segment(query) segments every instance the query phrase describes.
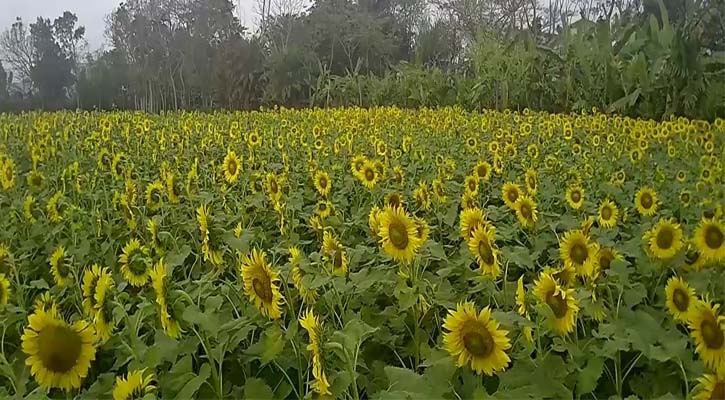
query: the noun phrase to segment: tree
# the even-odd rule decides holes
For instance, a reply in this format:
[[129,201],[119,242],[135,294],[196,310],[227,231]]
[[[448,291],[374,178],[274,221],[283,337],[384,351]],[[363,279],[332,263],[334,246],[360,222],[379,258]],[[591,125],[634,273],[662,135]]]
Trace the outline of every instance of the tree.
[[67,99],[67,89],[73,84],[72,61],[64,54],[55,38],[53,28],[49,19],[44,19],[39,17],[35,23],[30,25],[31,36],[34,50],[34,58],[31,70],[31,77],[36,88],[42,107],[56,108],[64,106]]
[[9,29],[5,30],[0,37],[0,51],[12,71],[16,74],[23,91],[30,92],[32,85],[31,72],[35,58],[35,50],[30,33],[20,17],[19,16]]

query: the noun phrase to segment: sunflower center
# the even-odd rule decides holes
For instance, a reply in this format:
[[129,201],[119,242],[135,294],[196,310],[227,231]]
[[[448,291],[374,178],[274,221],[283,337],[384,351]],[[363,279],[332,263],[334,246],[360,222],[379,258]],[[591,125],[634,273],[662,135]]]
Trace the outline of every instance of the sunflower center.
[[272,193],[277,193],[278,189],[278,185],[276,181],[277,180],[271,180],[270,185],[270,189]]
[[70,263],[65,259],[63,258],[59,260],[58,265],[58,272],[60,276],[64,278],[68,276],[70,272]]
[[588,257],[588,251],[587,246],[581,243],[577,243],[572,246],[570,254],[572,259],[575,263],[580,265],[584,264]]
[[680,312],[686,312],[689,306],[689,297],[687,293],[680,288],[676,288],[673,293],[673,302],[675,306]]
[[651,208],[653,204],[653,200],[652,196],[648,193],[644,193],[641,197],[641,204],[643,208],[647,209]]
[[146,273],[147,269],[147,265],[142,254],[138,253],[131,257],[129,264],[129,269],[133,275],[138,276],[142,276]]
[[482,178],[486,176],[487,170],[485,166],[479,166],[477,170],[477,172],[478,176]]
[[608,220],[610,219],[612,215],[612,211],[610,207],[607,206],[603,208],[601,213],[604,220]]
[[520,208],[522,216],[526,219],[530,219],[531,215],[531,209],[529,205],[527,204],[522,204]]
[[571,198],[574,203],[578,203],[581,199],[581,193],[578,191],[573,191],[571,194]]
[[479,331],[466,333],[463,337],[464,346],[470,353],[477,357],[486,357],[491,354],[494,348],[494,339],[485,327],[482,327]]
[[402,250],[406,248],[409,242],[407,228],[401,223],[396,221],[391,224],[389,228],[389,236],[390,240],[395,247]]
[[536,182],[535,178],[531,177],[528,180],[528,184],[530,188],[536,188]]
[[38,354],[44,367],[53,372],[62,374],[70,371],[75,365],[81,354],[82,342],[80,335],[68,326],[48,326],[38,332]]
[[479,242],[478,248],[478,252],[481,258],[486,265],[492,265],[494,262],[494,257],[492,249],[485,239]]
[[725,399],[725,380],[719,380],[714,386],[711,393],[710,400],[716,400]]
[[263,301],[267,303],[271,302],[273,297],[272,292],[271,285],[269,279],[264,277],[258,278],[255,277],[252,281],[253,290]]
[[340,249],[336,250],[333,259],[333,265],[334,269],[340,269],[343,265],[343,253]]
[[656,241],[657,245],[660,249],[668,249],[672,247],[674,240],[674,233],[672,229],[666,228],[662,228],[658,233],[656,237]]
[[41,183],[42,178],[38,175],[36,174],[31,176],[31,184],[34,186],[39,186]]
[[161,201],[161,193],[160,191],[155,189],[152,193],[152,197],[151,195],[152,201],[153,203],[157,203]]
[[509,190],[507,194],[507,196],[510,202],[514,202],[518,199],[518,195],[517,191],[513,190]]
[[372,181],[374,178],[374,171],[371,169],[366,169],[365,172],[365,179],[368,181]]
[[230,175],[235,175],[237,170],[237,165],[236,161],[232,159],[231,161],[230,159],[228,166],[228,170]]
[[469,190],[469,191],[473,192],[475,191],[477,187],[476,182],[475,180],[469,180],[468,186]]
[[682,203],[689,203],[690,199],[690,197],[689,193],[682,193],[680,197]]
[[328,181],[327,180],[325,177],[321,177],[319,181],[319,184],[321,188],[325,189],[327,186]]
[[705,319],[701,324],[701,333],[706,346],[710,349],[722,349],[725,342],[725,334],[715,321],[711,319]]
[[614,258],[612,254],[608,251],[602,253],[599,259],[599,264],[601,269],[606,269],[610,268],[611,262]]
[[567,303],[560,293],[555,295],[552,292],[547,298],[546,302],[552,310],[556,318],[559,319],[563,318],[566,314],[568,308]]
[[723,232],[716,226],[709,226],[705,231],[705,242],[707,246],[711,249],[716,249],[720,248],[725,240],[725,236]]

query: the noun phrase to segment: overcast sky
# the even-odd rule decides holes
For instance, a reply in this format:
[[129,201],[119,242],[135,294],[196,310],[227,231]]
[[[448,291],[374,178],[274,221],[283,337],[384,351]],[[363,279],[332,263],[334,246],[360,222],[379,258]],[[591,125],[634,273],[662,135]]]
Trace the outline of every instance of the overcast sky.
[[[105,16],[111,12],[120,2],[120,0],[0,0],[0,31],[4,31],[14,22],[16,17],[20,17],[27,23],[34,22],[37,17],[41,16],[53,20],[67,10],[76,14],[78,18],[78,24],[86,27],[86,39],[89,44],[89,50],[94,51],[103,45],[108,46],[105,42],[104,34],[105,26]],[[255,14],[256,0],[231,0],[238,6],[237,15],[245,26],[252,27],[256,18]]]

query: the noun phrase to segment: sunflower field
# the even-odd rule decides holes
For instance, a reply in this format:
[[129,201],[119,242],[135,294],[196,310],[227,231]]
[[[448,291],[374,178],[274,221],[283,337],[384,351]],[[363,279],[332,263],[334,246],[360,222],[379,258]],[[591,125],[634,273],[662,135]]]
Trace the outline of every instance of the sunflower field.
[[0,116],[0,398],[119,399],[298,399],[309,398],[376,399],[672,398],[723,399],[725,395],[725,220],[723,214],[725,120],[711,122],[674,118],[659,123],[596,113],[562,114],[498,111],[469,112],[458,109],[349,108],[169,114],[56,112]]

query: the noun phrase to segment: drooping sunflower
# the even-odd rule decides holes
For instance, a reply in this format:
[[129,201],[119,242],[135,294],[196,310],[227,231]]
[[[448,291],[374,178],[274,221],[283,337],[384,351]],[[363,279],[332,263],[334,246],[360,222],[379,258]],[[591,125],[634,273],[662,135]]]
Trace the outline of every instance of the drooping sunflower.
[[552,313],[552,317],[549,321],[553,330],[560,334],[567,334],[573,330],[576,324],[576,318],[579,310],[578,301],[575,297],[573,289],[567,289],[559,285],[553,276],[546,272],[542,272],[534,284],[534,292],[538,298],[541,304],[549,307]]
[[322,324],[318,317],[314,315],[312,310],[308,309],[303,316],[299,320],[301,326],[307,331],[310,343],[306,347],[311,352],[312,366],[312,372],[315,379],[310,385],[314,391],[322,396],[331,396],[330,388],[331,386],[326,375],[324,365],[324,353],[322,349],[321,337],[322,331]]
[[91,268],[87,268],[83,275],[82,282],[82,290],[83,300],[82,304],[84,313],[86,317],[93,317],[96,311],[96,296],[95,296],[100,276],[101,278],[101,267],[95,263]]
[[0,307],[7,305],[9,300],[10,294],[10,281],[7,279],[5,274],[0,273]]
[[490,376],[497,372],[504,371],[508,366],[510,359],[506,352],[511,346],[507,331],[499,328],[499,323],[491,316],[491,310],[487,307],[478,312],[472,302],[458,303],[456,310],[450,310],[443,324],[445,331],[443,339],[445,348],[454,359],[458,367],[468,366],[478,374],[485,374]]
[[25,219],[27,223],[32,225],[37,220],[36,216],[37,212],[36,206],[35,199],[32,195],[28,195],[25,199],[23,205],[23,214]]
[[622,258],[618,251],[610,247],[600,247],[597,254],[598,261],[597,262],[597,266],[600,272],[608,270],[611,266],[612,261],[619,259],[621,260]]
[[681,277],[674,276],[669,279],[665,288],[666,303],[668,310],[675,320],[685,323],[689,322],[691,313],[697,300],[695,292]]
[[225,179],[227,183],[231,184],[235,183],[238,179],[241,171],[241,163],[236,153],[232,150],[228,149],[223,162],[222,167]]
[[357,155],[352,158],[351,163],[351,170],[354,176],[363,181],[363,168],[368,161],[367,157],[361,155]]
[[519,185],[511,182],[508,182],[503,185],[502,191],[502,195],[504,202],[510,209],[514,210],[516,201],[521,197],[522,191]]
[[566,266],[573,268],[579,276],[591,276],[597,269],[598,257],[597,259],[598,247],[592,240],[580,230],[566,232],[560,246],[560,257]]
[[644,235],[650,254],[659,259],[668,259],[673,257],[684,247],[683,234],[682,230],[679,224],[675,222],[671,217],[667,219],[660,219],[656,225]]
[[701,257],[707,262],[715,263],[725,261],[725,224],[718,221],[713,217],[709,219],[703,218],[698,225],[694,233],[694,242]]
[[475,230],[480,226],[485,226],[486,224],[485,213],[480,209],[476,207],[470,208],[463,209],[460,213],[460,234],[463,240],[468,240],[472,237]]
[[577,185],[567,187],[566,194],[566,200],[569,205],[572,209],[576,210],[580,209],[584,202],[584,189]]
[[433,180],[432,184],[434,196],[437,202],[444,205],[447,201],[447,197],[446,193],[445,186],[441,178],[437,178]]
[[697,393],[693,396],[693,400],[720,400],[725,399],[725,372],[721,371],[711,374],[704,374],[702,377],[698,378],[698,384],[693,391]]
[[382,211],[378,206],[374,206],[370,211],[368,215],[368,222],[371,234],[373,239],[377,241],[381,238],[379,236],[380,216]]
[[421,243],[425,243],[427,241],[430,231],[429,225],[428,224],[424,219],[417,217],[415,219],[416,229],[417,227],[418,238],[420,239]]
[[466,193],[471,195],[474,196],[478,194],[479,179],[477,175],[468,175],[464,180],[464,185]]
[[424,211],[428,211],[430,209],[431,205],[430,195],[427,184],[425,182],[421,181],[418,186],[414,191],[414,195],[418,208]]
[[4,190],[8,191],[14,187],[16,181],[15,174],[15,163],[13,159],[7,158],[4,162],[0,161],[0,184]]
[[304,303],[310,305],[315,303],[318,295],[315,289],[308,288],[303,279],[305,274],[304,270],[301,268],[302,258],[302,254],[298,247],[293,246],[289,248],[289,262],[291,266],[292,281],[295,287],[298,291]]
[[393,208],[391,207],[385,207],[381,214],[379,231],[380,239],[383,249],[387,254],[395,260],[406,264],[412,262],[415,257],[418,250],[422,245],[415,222],[402,207]]
[[147,208],[151,211],[155,211],[161,208],[163,204],[163,195],[165,191],[165,188],[161,181],[156,180],[148,185],[146,188],[146,204]]
[[67,391],[81,387],[82,381],[87,375],[96,354],[95,341],[95,333],[93,327],[83,320],[79,320],[71,325],[62,320],[55,312],[37,309],[28,318],[28,324],[24,330],[22,337],[22,350],[28,356],[25,362],[30,368],[31,373],[40,386],[47,388],[60,388]]
[[716,371],[725,371],[725,316],[719,315],[719,304],[714,305],[707,299],[697,301],[692,305],[693,309],[690,313],[689,327],[691,336],[693,337],[696,345],[696,350],[706,366]]
[[530,196],[534,196],[538,191],[538,172],[533,169],[528,169],[525,173],[525,179],[526,187],[527,191]]
[[150,274],[150,265],[151,261],[149,257],[149,251],[147,247],[142,245],[137,239],[132,239],[122,248],[122,253],[119,258],[119,262],[121,265],[121,271],[126,281],[131,285],[137,287],[143,286],[148,282]]
[[598,221],[599,225],[605,228],[612,228],[616,226],[619,213],[618,207],[612,200],[607,199],[602,202],[599,208],[599,212]]
[[315,173],[314,178],[314,185],[316,189],[321,196],[326,197],[330,194],[331,190],[331,180],[329,174],[326,172],[320,170]]
[[241,268],[241,274],[245,293],[258,310],[264,315],[272,319],[276,319],[280,318],[282,314],[281,307],[283,300],[282,296],[279,290],[279,273],[273,269],[266,260],[266,253],[255,248],[251,253],[244,256]]
[[179,204],[181,200],[180,198],[181,194],[178,183],[173,173],[167,173],[166,178],[166,188],[167,196],[169,203],[174,204]]
[[266,176],[266,187],[267,193],[271,201],[276,202],[280,202],[282,194],[280,178],[274,172],[269,172]]
[[55,249],[50,258],[50,264],[51,270],[55,283],[60,287],[66,287],[72,282],[72,269],[73,269],[71,257],[67,254],[64,246],[60,245]]
[[52,222],[57,223],[62,221],[63,219],[62,213],[59,209],[59,204],[63,194],[62,192],[58,191],[49,199],[46,208],[48,219]]
[[522,195],[517,200],[514,205],[514,210],[516,211],[516,215],[519,222],[524,228],[533,228],[538,220],[538,216],[537,205],[535,201],[528,195]]
[[322,250],[325,258],[332,266],[332,271],[333,275],[344,276],[347,272],[348,259],[347,258],[347,252],[338,239],[328,230],[326,230],[323,235],[323,241]]
[[491,174],[491,164],[486,161],[479,161],[474,168],[474,172],[476,176],[480,179],[484,181],[489,181]]
[[386,193],[384,200],[386,205],[394,208],[399,207],[403,207],[404,203],[404,199],[402,195],[400,193],[396,192],[391,192],[387,194]]
[[476,258],[477,262],[483,273],[495,279],[500,275],[501,271],[498,258],[498,250],[495,241],[495,227],[484,225],[478,226],[468,240],[468,247],[470,252]]
[[140,370],[134,370],[126,374],[126,377],[120,376],[116,377],[116,381],[112,392],[113,400],[131,400],[143,398],[147,395],[152,394],[156,390],[156,386],[154,384],[154,376],[145,369]]
[[393,182],[397,184],[398,185],[402,185],[404,182],[405,173],[403,169],[400,165],[397,165],[393,167],[393,174],[392,178]]
[[642,187],[635,195],[635,199],[634,203],[637,210],[641,215],[646,216],[651,216],[655,214],[658,208],[658,197],[656,193],[652,188],[648,187]]
[[159,308],[160,323],[163,330],[170,338],[178,338],[181,333],[181,329],[178,323],[172,314],[173,310],[172,306],[169,302],[168,297],[168,270],[165,261],[161,257],[149,274],[156,297],[156,302]]
[[42,172],[34,168],[28,173],[27,180],[28,184],[32,189],[36,190],[40,189],[43,185],[45,178]]
[[366,159],[358,175],[359,179],[367,189],[373,189],[377,184],[379,179],[378,172],[374,163]]

